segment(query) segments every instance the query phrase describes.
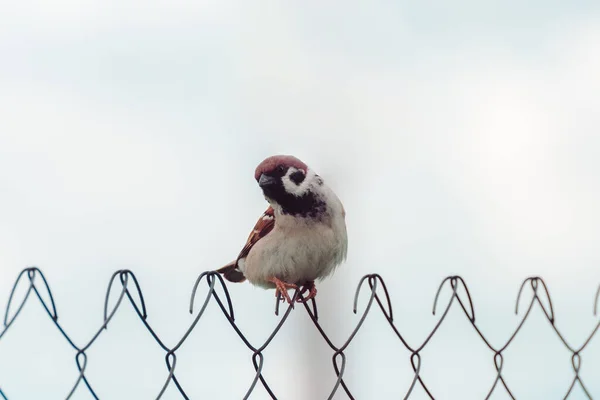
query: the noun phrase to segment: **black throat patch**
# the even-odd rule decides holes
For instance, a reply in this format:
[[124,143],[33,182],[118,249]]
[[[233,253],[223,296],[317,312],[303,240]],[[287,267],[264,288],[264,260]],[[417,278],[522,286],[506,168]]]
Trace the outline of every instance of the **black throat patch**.
[[303,196],[298,196],[288,193],[281,182],[279,184],[263,189],[265,196],[273,200],[280,205],[284,214],[303,217],[320,218],[326,211],[326,203],[317,195],[311,191],[307,191]]
[[308,192],[302,196],[295,196],[287,193],[281,199],[274,199],[281,205],[283,214],[288,214],[296,216],[309,217],[318,219],[326,212],[326,204],[322,199],[311,192]]

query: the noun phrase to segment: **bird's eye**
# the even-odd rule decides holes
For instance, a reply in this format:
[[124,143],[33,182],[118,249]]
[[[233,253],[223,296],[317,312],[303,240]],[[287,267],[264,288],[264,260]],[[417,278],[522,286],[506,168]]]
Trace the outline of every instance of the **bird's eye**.
[[276,170],[279,174],[283,174],[285,171],[285,167],[283,165],[279,165],[276,169]]

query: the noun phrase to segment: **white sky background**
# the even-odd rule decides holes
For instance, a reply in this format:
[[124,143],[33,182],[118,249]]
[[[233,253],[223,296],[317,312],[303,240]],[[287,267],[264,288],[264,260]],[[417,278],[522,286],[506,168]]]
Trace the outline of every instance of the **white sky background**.
[[[126,267],[135,271],[145,295],[151,324],[171,347],[192,321],[186,307],[196,275],[233,260],[266,204],[252,176],[256,164],[273,153],[295,154],[317,170],[338,193],[346,208],[350,244],[348,262],[318,288],[322,324],[339,345],[359,319],[351,313],[354,288],[364,273],[380,272],[391,290],[397,325],[412,344],[420,343],[436,321],[430,312],[436,288],[446,275],[461,274],[473,295],[478,324],[496,347],[505,342],[519,320],[513,313],[517,289],[527,275],[543,275],[551,291],[559,327],[573,346],[579,346],[597,321],[592,314],[594,293],[600,281],[600,186],[597,181],[600,170],[600,9],[596,2],[498,1],[328,3],[112,1],[3,2],[0,17],[0,306],[4,306],[19,270],[33,264],[44,270],[54,294],[61,323],[79,346],[87,342],[102,322],[102,304],[111,272]],[[62,399],[76,379],[75,355],[33,300],[0,343],[0,386],[11,399]],[[126,304],[89,352],[88,377],[102,399],[146,399],[155,396],[167,375],[162,353]],[[253,378],[251,356],[213,303],[179,353],[177,374],[191,398],[241,398]],[[494,381],[493,358],[456,308],[423,355],[423,377],[439,399],[481,399]],[[265,354],[265,376],[282,399],[325,399],[335,380],[328,351],[302,310],[297,310]],[[538,399],[563,398],[572,378],[571,359],[538,311],[505,354],[505,378],[518,398]],[[401,398],[412,380],[408,354],[376,311],[348,350],[347,380],[357,398]],[[239,323],[254,344],[260,343],[275,325],[273,294],[247,285],[229,285]],[[582,378],[592,393],[600,393],[600,339],[597,335],[583,354]],[[164,399],[179,399],[179,393],[171,386]],[[258,387],[252,399],[266,399],[266,393]],[[82,386],[75,399],[91,399]],[[427,398],[419,388],[411,399]],[[578,387],[571,398],[585,398]],[[499,389],[493,399],[509,398]]]

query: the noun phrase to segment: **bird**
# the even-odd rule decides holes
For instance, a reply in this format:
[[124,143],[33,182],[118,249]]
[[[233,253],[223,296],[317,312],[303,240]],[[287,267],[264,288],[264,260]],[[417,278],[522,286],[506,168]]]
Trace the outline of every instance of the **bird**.
[[[288,289],[301,289],[297,301],[307,301],[315,297],[317,293],[315,282],[329,276],[347,257],[348,240],[345,219],[345,210],[339,198],[318,174],[299,159],[290,155],[274,155],[265,159],[256,167],[254,176],[269,206],[259,218],[242,249],[235,260],[217,270],[230,282],[243,282],[247,280],[253,285],[267,289],[275,289],[275,296],[293,305],[293,301],[288,294]],[[303,296],[308,290],[308,296]]]

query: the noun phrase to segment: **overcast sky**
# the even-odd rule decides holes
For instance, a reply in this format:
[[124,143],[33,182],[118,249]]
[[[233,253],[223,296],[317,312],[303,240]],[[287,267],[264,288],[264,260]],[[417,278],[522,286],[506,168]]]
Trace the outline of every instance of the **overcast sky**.
[[[430,314],[436,288],[446,275],[461,274],[470,287],[479,326],[495,346],[502,346],[518,323],[513,307],[521,281],[532,274],[544,276],[554,302],[557,325],[573,346],[580,346],[599,319],[592,314],[595,290],[600,282],[600,158],[600,4],[596,1],[400,1],[342,2],[61,0],[2,2],[0,17],[0,306],[4,306],[19,270],[34,264],[45,272],[54,294],[60,321],[78,346],[87,342],[101,324],[104,295],[112,271],[132,268],[144,290],[150,322],[172,347],[192,321],[186,307],[196,275],[233,260],[266,204],[252,176],[257,164],[272,153],[295,154],[322,175],[345,203],[349,238],[348,260],[333,277],[319,285],[319,304],[324,327],[339,345],[359,319],[351,313],[354,288],[363,274],[378,271],[389,285],[398,328],[416,346],[438,320]],[[75,354],[33,300],[0,342],[0,387],[12,399],[63,399],[76,379]],[[155,397],[167,376],[162,353],[126,304],[88,353],[88,377],[102,399],[147,399]],[[251,356],[213,303],[178,355],[177,374],[191,398],[239,399],[253,380]],[[457,307],[423,354],[423,377],[438,399],[482,399],[494,380],[493,354],[481,343]],[[298,308],[265,354],[265,374],[281,399],[325,399],[335,381],[328,350],[302,310]],[[573,377],[571,358],[538,310],[505,354],[504,376],[518,399],[562,399]],[[348,351],[347,381],[358,399],[402,398],[411,383],[410,355],[394,337],[380,314],[374,311]],[[240,324],[255,345],[260,343],[275,325],[273,293],[244,284],[229,286]],[[583,353],[581,375],[592,394],[600,395],[600,339],[598,335]],[[181,398],[172,386],[163,398]],[[73,398],[90,399],[82,386]],[[251,399],[269,398],[259,387]],[[418,388],[412,398],[425,399],[424,392]],[[586,398],[578,387],[572,399]],[[500,389],[493,399],[509,398]]]

